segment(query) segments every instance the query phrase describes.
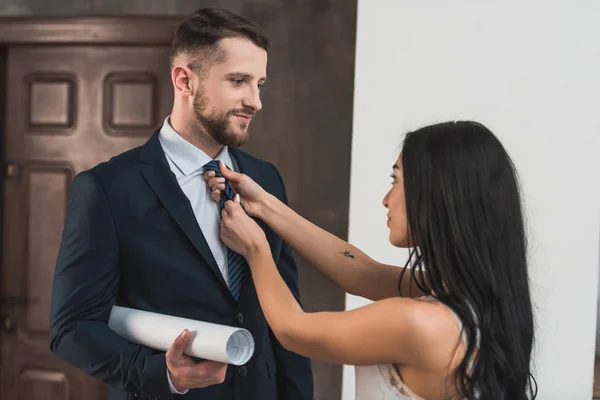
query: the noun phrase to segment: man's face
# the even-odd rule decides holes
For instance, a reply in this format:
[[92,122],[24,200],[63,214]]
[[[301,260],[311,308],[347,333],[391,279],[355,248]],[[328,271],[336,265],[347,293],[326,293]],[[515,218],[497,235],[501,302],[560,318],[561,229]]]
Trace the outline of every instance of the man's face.
[[220,144],[233,147],[242,146],[248,139],[249,134],[248,129],[254,114],[262,108],[260,97],[260,88],[266,81],[267,54],[265,50],[257,46],[249,40],[238,38],[225,38],[218,43],[225,52],[226,56],[225,61],[213,63],[203,75],[199,85],[193,93],[193,107],[198,123]]

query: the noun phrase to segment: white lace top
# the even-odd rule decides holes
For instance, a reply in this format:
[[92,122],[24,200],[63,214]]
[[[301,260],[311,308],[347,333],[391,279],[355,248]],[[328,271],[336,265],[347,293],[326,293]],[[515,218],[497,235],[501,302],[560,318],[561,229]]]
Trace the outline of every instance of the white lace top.
[[[404,382],[393,365],[389,365],[359,366],[355,366],[356,376],[356,395],[355,400],[426,400],[415,394]],[[462,322],[456,313],[449,309],[452,314],[456,319],[459,329],[462,333],[462,338],[465,349],[467,346],[467,339],[466,334],[462,328]],[[421,299],[438,301],[432,297],[425,297]]]
[[355,366],[356,376],[356,400],[425,400],[411,391],[402,380],[392,365],[377,365],[373,366]]

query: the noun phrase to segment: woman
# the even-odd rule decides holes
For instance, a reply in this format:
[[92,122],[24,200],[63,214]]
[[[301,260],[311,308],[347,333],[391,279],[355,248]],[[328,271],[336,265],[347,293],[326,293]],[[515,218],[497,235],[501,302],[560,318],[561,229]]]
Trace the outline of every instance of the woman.
[[[536,397],[537,387],[529,369],[533,338],[533,319],[527,270],[526,243],[519,191],[514,166],[502,145],[490,131],[478,123],[465,121],[436,124],[407,134],[399,157],[393,168],[392,188],[382,201],[387,210],[390,242],[395,246],[411,248],[409,260],[403,268],[378,263],[353,246],[310,223],[265,191],[249,177],[220,167],[223,178],[211,172],[204,173],[215,199],[219,201],[227,181],[238,194],[235,201],[227,201],[222,212],[222,238],[226,245],[245,257],[250,268],[263,312],[275,335],[287,349],[312,358],[335,363],[356,365],[357,400],[402,399],[527,399]],[[371,304],[353,311],[304,313],[278,273],[262,229],[243,210],[251,216],[261,219],[319,271],[347,292],[373,300]]]

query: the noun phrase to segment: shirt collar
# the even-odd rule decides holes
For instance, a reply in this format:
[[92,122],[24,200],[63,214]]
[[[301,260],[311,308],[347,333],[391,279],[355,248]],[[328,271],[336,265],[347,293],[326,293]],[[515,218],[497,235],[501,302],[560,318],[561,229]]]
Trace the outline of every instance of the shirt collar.
[[[208,162],[212,160],[206,153],[187,141],[176,132],[169,123],[169,116],[165,118],[159,133],[159,140],[165,153],[182,173],[187,176],[203,168]],[[232,168],[232,161],[227,146],[224,146],[222,150],[216,158],[216,160],[222,161],[227,167]]]

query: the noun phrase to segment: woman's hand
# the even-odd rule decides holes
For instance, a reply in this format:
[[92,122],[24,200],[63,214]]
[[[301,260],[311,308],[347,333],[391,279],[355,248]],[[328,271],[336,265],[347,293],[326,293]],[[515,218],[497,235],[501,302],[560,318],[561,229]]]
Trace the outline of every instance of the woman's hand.
[[249,217],[241,206],[239,194],[235,196],[235,201],[227,201],[222,212],[221,227],[221,239],[229,248],[242,255],[248,260],[254,253],[266,249],[270,249],[263,230],[259,227],[257,223]]
[[210,188],[212,197],[216,202],[220,202],[221,193],[225,188],[225,180],[227,180],[233,190],[241,196],[240,202],[242,202],[245,210],[250,215],[254,217],[260,217],[261,208],[269,195],[264,189],[248,176],[228,169],[221,161],[219,167],[223,177],[216,177],[215,171],[208,171],[204,173],[204,177]]

